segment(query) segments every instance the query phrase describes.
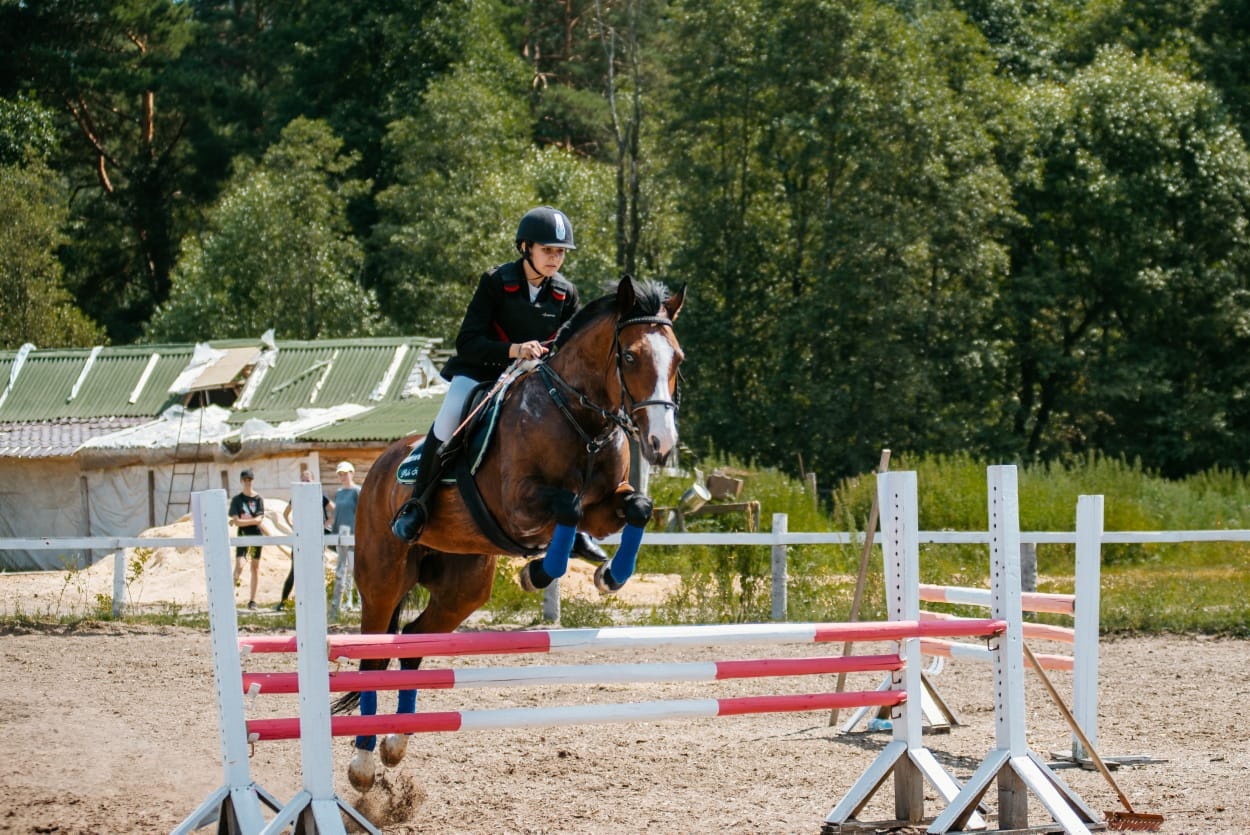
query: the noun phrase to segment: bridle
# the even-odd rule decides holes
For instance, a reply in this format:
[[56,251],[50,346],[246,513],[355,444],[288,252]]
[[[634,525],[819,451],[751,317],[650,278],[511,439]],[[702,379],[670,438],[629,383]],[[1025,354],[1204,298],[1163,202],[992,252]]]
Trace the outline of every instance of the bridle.
[[626,410],[633,428],[633,436],[637,437],[637,427],[632,418],[633,414],[649,406],[657,405],[672,410],[675,416],[678,410],[678,404],[675,400],[655,398],[641,401],[634,401],[624,379],[623,362],[623,349],[620,343],[620,334],[623,329],[630,326],[651,324],[658,325],[672,329],[673,323],[670,318],[658,316],[641,316],[617,322],[613,343],[613,349],[615,354],[617,375],[622,394],[622,410]]
[[[616,374],[621,391],[622,404],[612,411],[595,403],[565,380],[544,361],[536,369],[547,385],[547,393],[577,433],[585,445],[590,457],[587,463],[588,476],[595,455],[609,444],[617,431],[624,431],[633,439],[638,440],[640,430],[634,418],[635,413],[649,406],[662,406],[677,412],[679,403],[674,400],[654,398],[640,401],[635,401],[624,378],[623,348],[620,341],[620,334],[625,328],[637,325],[656,325],[673,328],[673,320],[659,316],[640,316],[618,321],[615,327],[612,350],[615,355]],[[603,427],[598,436],[592,436],[570,411],[568,402],[561,390],[573,396],[577,405],[598,415],[603,420]]]

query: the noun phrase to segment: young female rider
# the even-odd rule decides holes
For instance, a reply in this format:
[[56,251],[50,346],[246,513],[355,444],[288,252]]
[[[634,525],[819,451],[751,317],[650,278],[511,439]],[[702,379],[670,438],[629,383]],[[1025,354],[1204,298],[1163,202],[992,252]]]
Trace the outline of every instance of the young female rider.
[[[400,509],[392,523],[392,532],[403,541],[416,542],[429,518],[424,498],[440,469],[439,450],[459,424],[467,397],[479,382],[496,379],[515,359],[539,359],[549,351],[545,345],[580,306],[577,288],[559,272],[567,251],[575,249],[572,225],[565,215],[554,208],[543,206],[528,211],[520,220],[514,241],[521,258],[489,270],[481,276],[456,338],[456,352],[440,373],[451,383],[432,427],[425,438],[411,497]],[[602,563],[608,556],[585,535],[579,532],[572,552],[591,560]]]

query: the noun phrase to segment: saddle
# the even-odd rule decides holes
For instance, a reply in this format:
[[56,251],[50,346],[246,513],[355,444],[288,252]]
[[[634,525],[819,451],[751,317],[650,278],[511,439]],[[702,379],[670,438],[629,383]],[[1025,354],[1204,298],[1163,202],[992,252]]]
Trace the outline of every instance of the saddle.
[[[494,385],[493,381],[480,383],[472,390],[462,410],[461,421],[469,421],[439,451],[440,471],[448,474],[452,465],[464,453],[470,462],[471,472],[475,473],[493,437],[501,404],[510,384],[500,388],[487,404],[477,409]],[[414,483],[425,439],[415,444],[397,468],[396,479],[399,483],[410,485]],[[453,483],[455,479],[454,473],[440,476],[440,483]]]
[[[541,554],[546,550],[546,545],[536,548],[527,547],[515,542],[505,533],[487,507],[479,491],[474,477],[494,437],[502,404],[511,385],[518,377],[513,377],[497,390],[487,403],[478,407],[490,393],[495,381],[479,383],[467,398],[461,419],[468,422],[439,450],[440,477],[437,482],[446,485],[457,485],[467,508],[481,532],[503,553],[529,557]],[[424,443],[422,439],[399,465],[396,474],[397,482],[413,484]]]

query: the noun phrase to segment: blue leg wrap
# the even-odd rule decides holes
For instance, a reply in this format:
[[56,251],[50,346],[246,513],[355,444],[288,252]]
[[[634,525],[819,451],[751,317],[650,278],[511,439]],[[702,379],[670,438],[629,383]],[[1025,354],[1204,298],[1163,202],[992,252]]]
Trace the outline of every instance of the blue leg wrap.
[[397,701],[397,713],[402,714],[412,714],[416,712],[417,696],[417,689],[398,690]]
[[636,560],[643,534],[644,528],[628,523],[622,530],[620,544],[611,561],[609,569],[612,579],[618,584],[622,584],[628,580],[635,571]]
[[566,572],[576,530],[574,526],[558,523],[541,564],[543,571],[550,577],[554,579],[563,576]]
[[[377,696],[376,691],[360,691],[359,698],[360,716],[372,716],[377,714]],[[356,736],[355,748],[372,752],[376,746],[376,736]]]

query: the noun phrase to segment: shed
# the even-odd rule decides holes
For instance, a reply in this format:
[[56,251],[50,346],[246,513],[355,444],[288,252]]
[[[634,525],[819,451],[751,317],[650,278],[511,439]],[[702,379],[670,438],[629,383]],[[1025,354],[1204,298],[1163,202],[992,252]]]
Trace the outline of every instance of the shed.
[[[87,349],[40,349],[30,345],[0,355],[0,537],[132,536],[188,513],[191,492],[220,486],[232,494],[239,489],[238,473],[245,467],[255,470],[258,493],[286,500],[302,469],[312,469],[329,491],[338,484],[333,471],[339,460],[352,461],[362,482],[375,458],[396,438],[427,429],[447,388],[438,375],[439,339],[404,337],[276,342],[268,333],[257,340],[228,340],[190,345],[99,346]],[[0,551],[0,570],[52,569],[90,564],[93,554]]]

